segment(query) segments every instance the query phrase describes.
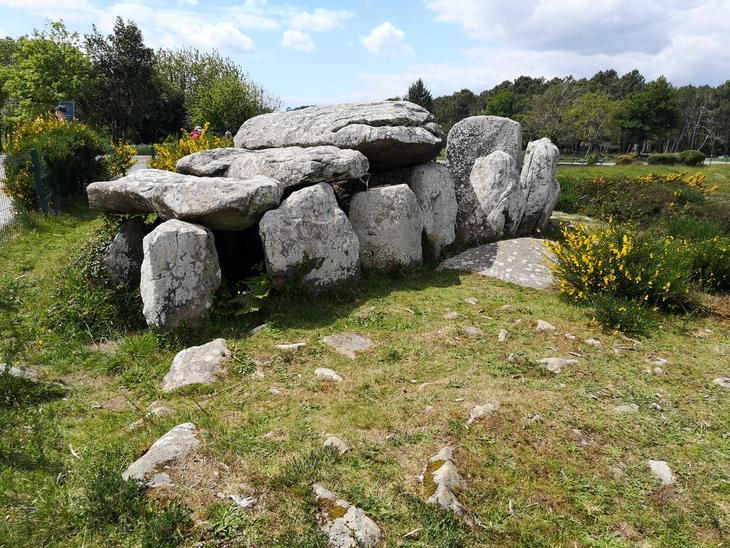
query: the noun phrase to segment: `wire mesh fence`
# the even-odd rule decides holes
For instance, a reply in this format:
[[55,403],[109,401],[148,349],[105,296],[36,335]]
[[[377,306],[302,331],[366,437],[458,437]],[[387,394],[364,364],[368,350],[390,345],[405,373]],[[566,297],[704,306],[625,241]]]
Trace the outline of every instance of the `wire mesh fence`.
[[15,213],[12,201],[6,193],[4,188],[5,174],[5,157],[3,154],[0,158],[0,243],[10,238],[17,229],[17,223],[14,221]]

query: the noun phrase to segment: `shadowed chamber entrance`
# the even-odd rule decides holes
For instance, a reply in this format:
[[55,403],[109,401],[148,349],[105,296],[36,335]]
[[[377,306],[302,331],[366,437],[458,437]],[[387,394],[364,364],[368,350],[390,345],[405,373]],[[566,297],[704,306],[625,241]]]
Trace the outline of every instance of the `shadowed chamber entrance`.
[[264,268],[264,254],[263,245],[258,230],[258,224],[243,231],[214,231],[216,249],[218,254],[223,279],[230,289],[234,289],[239,282],[258,273],[258,267]]

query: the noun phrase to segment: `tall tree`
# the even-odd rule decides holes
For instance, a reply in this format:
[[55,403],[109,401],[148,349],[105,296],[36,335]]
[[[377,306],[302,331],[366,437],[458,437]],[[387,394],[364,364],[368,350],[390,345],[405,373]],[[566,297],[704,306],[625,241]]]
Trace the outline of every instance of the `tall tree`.
[[679,124],[680,111],[676,91],[663,76],[658,79],[645,85],[641,90],[630,93],[623,102],[623,107],[618,114],[619,125],[628,141],[628,145],[638,144],[644,150],[647,144],[652,148],[651,144],[658,144],[661,149],[668,149],[668,145],[670,134]]
[[86,48],[91,61],[91,83],[87,97],[87,104],[90,116],[108,128],[115,141],[127,142],[135,131],[141,129],[144,119],[150,116],[157,97],[156,92],[153,50],[145,46],[141,31],[133,21],[125,22],[118,16],[113,29],[113,33],[105,37],[94,27],[94,32],[86,37]]
[[513,118],[517,113],[517,98],[513,89],[506,89],[504,88],[492,93],[484,109],[483,114]]
[[35,30],[31,37],[19,39],[16,44],[5,43],[9,52],[9,63],[2,68],[3,90],[8,99],[8,104],[4,110],[8,119],[12,121],[31,118],[39,114],[51,112],[54,106],[61,100],[79,100],[88,82],[89,63],[81,50],[78,34],[69,32],[61,21],[48,23],[48,29],[41,31]]
[[440,97],[434,100],[434,114],[445,132],[448,132],[453,125],[464,118],[478,114],[483,108],[479,99],[470,89],[463,89],[451,95]]
[[587,153],[591,152],[597,145],[602,143],[606,144],[615,143],[618,139],[618,125],[616,121],[616,115],[620,107],[620,102],[614,99],[605,91],[587,92],[579,97],[571,108],[566,112],[567,118],[576,137],[587,145]]
[[404,100],[414,103],[424,108],[430,112],[432,112],[434,108],[432,95],[429,89],[425,85],[422,79],[420,78],[410,85],[406,94]]

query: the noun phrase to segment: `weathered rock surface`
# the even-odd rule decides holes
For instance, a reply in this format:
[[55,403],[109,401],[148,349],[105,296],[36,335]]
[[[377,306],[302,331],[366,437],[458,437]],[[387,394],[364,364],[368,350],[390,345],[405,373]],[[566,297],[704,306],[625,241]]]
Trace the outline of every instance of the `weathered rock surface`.
[[328,368],[316,368],[315,371],[315,375],[317,379],[322,380],[336,382],[342,382],[343,378],[333,370]]
[[540,359],[537,363],[549,371],[556,374],[561,373],[564,368],[568,366],[577,364],[579,362],[574,359],[568,359],[557,357],[550,357],[548,358]]
[[358,353],[364,352],[372,348],[374,343],[371,339],[362,336],[355,333],[346,332],[323,337],[323,342],[332,348],[338,353],[351,359],[355,359]]
[[555,173],[559,158],[559,150],[547,137],[528,144],[520,177],[520,189],[526,203],[525,210],[518,229],[518,235],[525,236],[532,234],[536,231],[543,230],[547,227],[560,191],[560,185],[555,177]]
[[360,260],[363,268],[382,269],[387,270],[410,265],[422,261],[422,245],[421,238],[423,226],[420,209],[416,196],[406,184],[375,188],[356,194],[352,199],[349,218],[360,242]]
[[348,218],[338,207],[334,192],[329,185],[321,183],[295,192],[278,209],[267,212],[260,222],[259,233],[263,243],[267,272],[275,285],[283,285],[294,279],[300,279],[305,287],[316,291],[328,289],[357,280],[360,273],[360,242]]
[[443,146],[443,135],[433,116],[420,106],[404,101],[364,104],[346,104],[305,108],[293,111],[266,114],[249,119],[241,127],[234,140],[236,148],[255,149],[280,148],[293,146],[308,147],[330,145],[345,149],[357,150],[367,157],[373,171],[395,169],[424,163],[436,157]]
[[0,364],[0,376],[6,373],[11,376],[33,382],[37,382],[39,378],[35,370],[18,367],[7,367],[7,364]]
[[730,377],[718,377],[713,380],[713,384],[723,388],[730,388]]
[[676,479],[671,469],[666,461],[649,460],[648,463],[653,476],[660,480],[661,484],[666,486],[676,484]]
[[173,428],[153,444],[145,454],[128,467],[122,475],[124,480],[135,479],[144,481],[160,471],[162,467],[170,465],[184,458],[198,447],[200,443],[197,436],[197,427],[192,423],[184,423]]
[[143,239],[144,259],[142,263],[140,289],[144,306],[143,312],[149,326],[161,328],[173,328],[183,323],[196,324],[204,320],[212,304],[212,296],[221,284],[221,273],[212,232],[200,226],[177,220],[170,220],[160,225]]
[[363,154],[355,150],[343,149],[332,146],[319,146],[310,148],[292,147],[246,151],[234,160],[227,173],[228,177],[244,179],[258,175],[269,177],[280,182],[285,190],[300,185],[309,185],[324,182],[330,182],[361,178],[368,174],[369,162]]
[[525,198],[520,190],[517,170],[514,158],[503,151],[495,151],[487,156],[476,159],[469,177],[459,188],[457,220],[457,236],[463,243],[484,243],[515,235],[525,210]]
[[199,223],[216,230],[242,230],[255,224],[264,212],[279,205],[283,192],[282,185],[273,179],[257,176],[246,179],[239,179],[216,177],[198,177],[160,170],[142,169],[118,180],[93,183],[86,188],[91,208],[112,213],[146,213],[155,212],[163,219],[178,219]]
[[435,163],[428,163],[412,168],[409,185],[416,197],[421,210],[421,215],[423,223],[423,231],[427,241],[430,253],[434,257],[438,257],[444,247],[454,243],[456,236],[455,230],[457,209],[454,180],[447,168]]
[[243,149],[230,147],[232,148],[222,148],[210,149],[194,153],[181,158],[176,164],[176,168],[179,173],[193,175],[203,177],[223,177],[227,176],[228,171],[234,160],[240,156],[247,154],[249,151]]
[[485,404],[474,407],[471,411],[468,419],[466,425],[471,426],[474,422],[491,414],[499,409],[499,404],[490,402]]
[[539,319],[536,321],[535,331],[540,332],[551,331],[555,331],[556,327],[552,324],[546,321]]
[[113,281],[132,285],[139,282],[141,265],[143,258],[143,239],[145,235],[144,221],[139,218],[133,218],[121,224],[112,240],[107,246],[102,256],[102,262],[105,272]]
[[546,263],[552,257],[545,247],[543,240],[531,238],[518,238],[483,245],[466,251],[441,263],[438,269],[446,269],[477,273],[483,276],[496,278],[525,287],[537,289],[544,289],[553,285],[553,277]]
[[361,547],[365,548],[377,546],[381,540],[382,532],[375,522],[366,515],[361,509],[354,506],[345,500],[339,499],[330,491],[321,484],[315,483],[312,487],[319,506],[318,517],[322,531],[327,535],[329,547],[338,548],[356,548]]
[[615,406],[614,409],[617,413],[622,414],[633,414],[639,411],[639,408],[637,404],[632,403],[630,404],[624,404]]
[[447,156],[449,169],[455,177],[457,201],[461,204],[462,198],[461,192],[463,185],[467,184],[474,164],[478,158],[487,156],[496,151],[502,151],[510,155],[518,167],[521,165],[522,143],[522,129],[519,123],[507,118],[492,116],[473,116],[462,120],[453,126],[448,135]]
[[346,453],[350,451],[350,447],[345,441],[338,437],[334,436],[331,436],[326,439],[324,443],[324,447],[331,447],[337,450],[341,455]]
[[459,492],[464,490],[466,486],[453,461],[453,450],[449,447],[445,447],[430,459],[419,479],[423,484],[426,499],[428,504],[436,504],[459,515],[465,514],[465,509],[459,501],[457,496]]
[[163,379],[163,391],[170,391],[193,384],[210,384],[214,382],[221,369],[221,365],[230,355],[227,345],[226,340],[221,338],[200,346],[191,347],[180,352],[175,356],[170,370]]

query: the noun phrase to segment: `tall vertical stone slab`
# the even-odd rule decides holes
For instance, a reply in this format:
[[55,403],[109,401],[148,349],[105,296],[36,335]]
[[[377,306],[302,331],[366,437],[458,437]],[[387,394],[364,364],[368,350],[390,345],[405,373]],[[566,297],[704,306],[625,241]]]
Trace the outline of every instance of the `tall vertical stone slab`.
[[526,207],[524,216],[518,230],[518,235],[525,236],[546,228],[556,203],[560,190],[560,185],[555,177],[555,173],[559,158],[559,150],[548,137],[535,141],[531,141],[527,147],[520,179],[520,189],[526,200]]

